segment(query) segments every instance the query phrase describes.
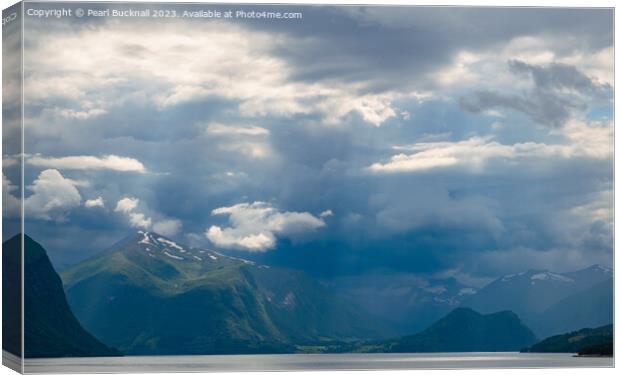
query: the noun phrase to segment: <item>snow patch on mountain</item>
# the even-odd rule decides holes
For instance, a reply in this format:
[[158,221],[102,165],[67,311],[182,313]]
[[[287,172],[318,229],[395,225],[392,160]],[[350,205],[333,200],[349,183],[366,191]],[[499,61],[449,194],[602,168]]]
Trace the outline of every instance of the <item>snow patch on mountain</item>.
[[184,260],[184,258],[182,257],[171,254],[166,251],[164,251],[164,254],[171,258],[178,260]]
[[185,252],[185,249],[174,242],[161,237],[160,237],[156,240],[160,243],[162,243],[168,246],[176,249],[182,252]]
[[150,245],[155,245],[152,241],[151,243],[151,238],[149,234],[150,233],[139,231],[138,233],[143,235],[143,238],[137,243],[141,244]]
[[460,296],[467,295],[471,295],[476,294],[476,290],[468,287],[469,288],[464,288],[460,289],[458,295]]
[[517,277],[525,275],[526,272],[520,272],[520,273],[505,275],[507,276],[502,277],[501,281],[504,282],[508,281]]
[[531,276],[530,279],[534,281],[537,280],[543,281],[544,280],[550,280],[564,282],[574,282],[574,280],[568,277],[558,274],[550,272],[543,272],[541,273],[537,273]]

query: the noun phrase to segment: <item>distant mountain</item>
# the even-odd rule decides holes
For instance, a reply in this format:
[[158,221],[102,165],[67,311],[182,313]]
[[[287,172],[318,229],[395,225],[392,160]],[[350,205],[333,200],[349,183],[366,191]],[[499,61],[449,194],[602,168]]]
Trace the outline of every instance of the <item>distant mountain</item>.
[[320,285],[301,272],[265,266],[246,260],[227,256],[210,250],[193,248],[178,243],[155,233],[139,232],[128,237],[100,255],[72,267],[62,274],[70,303],[81,322],[107,344],[117,347],[125,354],[189,354],[287,352],[296,351],[294,344],[378,337],[380,325],[331,294]]
[[587,328],[565,334],[558,335],[547,338],[530,347],[523,350],[523,352],[554,353],[579,353],[585,355],[613,355],[613,325],[607,325],[597,328]]
[[[30,358],[59,357],[110,356],[121,355],[118,351],[107,347],[101,343],[90,334],[84,330],[71,311],[67,303],[60,278],[51,264],[43,247],[26,235],[24,239],[24,297],[25,357]],[[20,234],[3,243],[3,262],[15,264],[21,251],[21,243]],[[15,279],[12,274],[20,272],[15,267],[8,267],[3,270],[9,273],[8,278]],[[3,293],[16,285],[3,284]],[[19,326],[11,329],[20,330]]]
[[476,289],[462,284],[453,278],[426,278],[410,275],[388,274],[366,274],[361,276],[343,277],[330,280],[327,285],[332,290],[339,295],[361,307],[378,318],[387,322],[401,335],[409,334],[420,331],[439,319],[455,308],[459,306],[461,302],[476,293]]
[[[546,311],[556,304],[571,296],[589,289],[600,283],[610,280],[612,273],[610,269],[595,265],[579,271],[568,273],[557,273],[546,270],[531,270],[521,273],[504,276],[492,282],[462,302],[461,306],[468,307],[483,313],[490,313],[505,310],[513,311],[530,327],[540,336],[559,328],[546,327],[547,319],[554,320],[552,312],[546,313]],[[575,314],[582,314],[577,311],[586,308],[587,304],[573,304],[572,307]],[[596,319],[590,320],[589,315],[584,311],[581,322],[597,321]],[[601,295],[611,301],[613,294]]]
[[546,337],[560,333],[573,331],[585,327],[596,327],[611,323],[613,322],[613,278],[608,279],[598,283],[584,290],[568,296],[548,308],[536,317],[533,326],[536,332],[539,332],[539,337]]
[[515,313],[507,311],[484,315],[467,308],[457,308],[441,319],[423,331],[417,334],[386,342],[383,350],[389,352],[486,352],[517,351],[536,342],[533,332],[522,323]]

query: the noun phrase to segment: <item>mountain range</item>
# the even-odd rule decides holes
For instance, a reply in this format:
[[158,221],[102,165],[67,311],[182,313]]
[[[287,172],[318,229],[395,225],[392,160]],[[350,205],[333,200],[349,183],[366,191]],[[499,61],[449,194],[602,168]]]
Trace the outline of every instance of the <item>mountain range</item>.
[[[319,282],[300,271],[263,265],[210,250],[186,246],[156,233],[139,231],[130,235],[107,250],[62,272],[62,283],[43,247],[29,237],[24,235],[26,357],[137,355],[218,354],[318,352],[397,352],[514,351],[533,344],[536,339],[611,323],[613,319],[613,273],[608,269],[597,265],[571,273],[532,270],[499,278],[479,290],[466,286],[451,278],[423,278],[404,275],[370,275],[354,278]],[[17,355],[20,349],[19,303],[5,303],[19,300],[19,289],[7,285],[20,285],[20,238],[16,236],[3,244],[3,312],[5,317],[4,332],[3,348]]]
[[470,296],[461,303],[461,307],[469,307],[482,313],[490,313],[505,310],[514,311],[540,338],[588,327],[594,327],[611,323],[613,319],[613,275],[610,269],[595,265],[578,271],[566,273],[557,273],[546,270],[534,270],[503,276],[494,281]]
[[[82,327],[71,311],[65,296],[61,280],[51,264],[46,252],[43,247],[25,234],[23,240],[24,253],[23,260],[24,266],[24,356],[28,358],[57,357],[116,356],[121,354],[116,350],[108,347],[100,342]],[[3,295],[15,294],[16,287],[22,283],[19,279],[20,269],[20,257],[22,240],[21,235],[17,235],[3,243]],[[3,333],[10,337],[19,335],[21,325],[3,326]],[[7,315],[3,318],[9,321],[19,321],[19,317]],[[21,353],[21,349],[10,347],[6,349],[15,354]],[[13,307],[8,314],[19,313],[19,309]],[[17,284],[5,282],[19,280]],[[17,341],[9,340],[14,345]]]
[[373,274],[366,274],[359,276],[340,277],[327,282],[328,287],[344,299],[352,302],[388,324],[400,335],[405,335],[421,331],[457,307],[470,296],[476,293],[476,289],[461,283],[452,277],[444,278],[422,277],[409,275]]
[[247,260],[227,256],[214,251],[185,246],[155,233],[141,231],[131,235],[97,256],[75,265],[62,273],[68,298],[73,310],[84,326],[107,344],[118,348],[125,354],[159,354],[269,353],[294,352],[298,343],[328,342],[333,340],[346,341],[381,337],[387,331],[361,311],[333,295],[303,272],[260,265]]

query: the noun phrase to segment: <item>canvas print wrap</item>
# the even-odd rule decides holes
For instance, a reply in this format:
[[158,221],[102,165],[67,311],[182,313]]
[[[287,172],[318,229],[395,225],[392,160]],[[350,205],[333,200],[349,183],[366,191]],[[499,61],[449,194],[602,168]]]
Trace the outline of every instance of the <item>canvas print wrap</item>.
[[576,367],[610,367],[613,363],[613,8],[527,8],[67,2],[26,2],[3,11],[3,362],[22,372],[236,371],[255,370]]

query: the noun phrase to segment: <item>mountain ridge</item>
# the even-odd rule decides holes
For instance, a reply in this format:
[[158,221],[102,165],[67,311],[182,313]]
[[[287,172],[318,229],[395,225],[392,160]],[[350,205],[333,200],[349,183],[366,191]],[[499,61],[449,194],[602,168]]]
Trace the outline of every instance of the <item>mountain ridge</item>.
[[[382,336],[376,322],[334,296],[302,272],[257,264],[251,261],[226,255],[210,250],[185,246],[152,232],[138,232],[119,242],[110,249],[63,272],[70,303],[85,326],[102,337],[103,341],[117,347],[127,354],[208,354],[282,352],[294,352],[296,342],[318,342],[334,340],[352,340]],[[100,302],[90,301],[92,294],[99,295]]]
[[[61,280],[52,265],[44,248],[27,235],[23,235],[24,263],[24,357],[29,358],[104,356],[116,356],[121,355],[117,350],[106,346],[100,342],[90,332],[86,331],[76,318],[68,305]],[[21,251],[21,235],[19,234],[3,243],[3,262],[13,262]],[[15,268],[6,268],[4,272],[10,273],[15,272]],[[3,294],[10,287],[3,284]],[[19,329],[17,326],[10,329]]]
[[[463,301],[460,306],[469,307],[482,313],[490,313],[503,310],[512,310],[530,327],[542,338],[559,331],[548,327],[555,326],[563,311],[556,309],[557,314],[548,313],[553,306],[572,296],[582,293],[600,283],[607,282],[614,279],[611,269],[597,265],[593,265],[573,272],[559,273],[546,270],[538,270],[532,269],[518,273],[500,277],[478,290],[476,294]],[[586,298],[582,304],[576,303],[572,307],[576,314],[582,316],[580,326],[568,325],[557,329],[577,329],[585,326],[603,323],[593,315],[584,313],[588,303],[604,306],[612,306],[610,302],[613,297],[612,293],[604,294],[598,293],[600,300],[587,302],[594,296],[586,294]]]

